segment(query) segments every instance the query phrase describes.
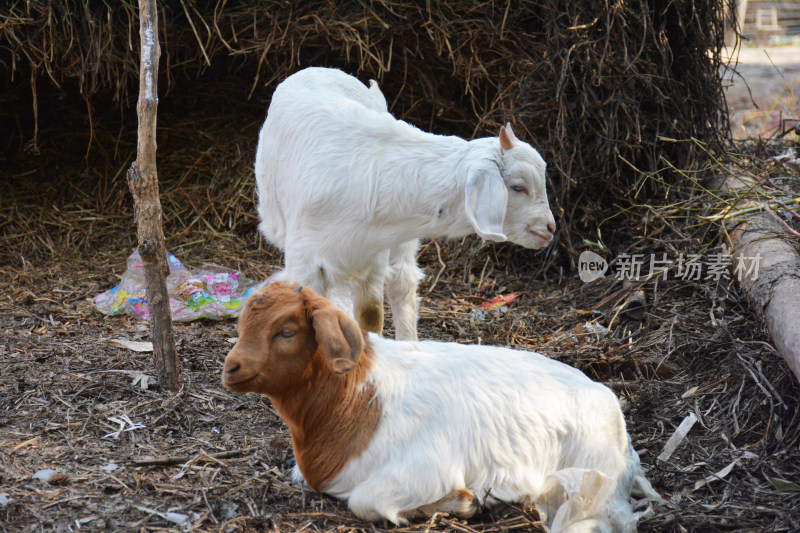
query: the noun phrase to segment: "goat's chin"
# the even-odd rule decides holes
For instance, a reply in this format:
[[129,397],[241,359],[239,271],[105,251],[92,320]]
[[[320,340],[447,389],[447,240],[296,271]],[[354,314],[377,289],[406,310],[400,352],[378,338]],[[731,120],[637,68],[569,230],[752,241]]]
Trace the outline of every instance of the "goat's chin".
[[524,247],[536,250],[546,247],[552,240],[552,236],[548,236],[546,232],[532,232],[528,230],[523,230],[512,234],[508,234],[509,241]]
[[232,378],[226,375],[223,375],[223,385],[230,391],[239,393],[250,392],[254,392],[256,389],[258,373],[243,379],[241,379],[237,376],[236,378]]
[[552,236],[537,236],[537,242],[532,248],[537,250],[543,248],[547,246],[552,242],[553,238]]

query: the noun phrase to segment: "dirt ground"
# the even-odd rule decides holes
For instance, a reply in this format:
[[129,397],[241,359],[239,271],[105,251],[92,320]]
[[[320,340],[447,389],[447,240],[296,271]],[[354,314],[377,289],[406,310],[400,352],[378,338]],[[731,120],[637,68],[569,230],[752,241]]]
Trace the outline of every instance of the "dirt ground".
[[[800,119],[800,46],[761,47],[747,46],[738,50],[737,75],[732,75],[726,94],[729,107],[734,138],[741,139],[750,138],[754,136],[769,137],[794,126]],[[782,119],[794,119],[787,121],[782,123]],[[737,52],[731,51],[731,56]]]
[[[148,326],[129,317],[105,317],[86,300],[116,284],[136,240],[124,177],[135,149],[128,138],[92,156],[107,162],[94,168],[81,164],[87,141],[46,125],[44,110],[39,155],[3,156],[2,181],[15,184],[0,202],[0,274],[5,288],[0,299],[0,525],[2,531],[501,531],[542,531],[535,512],[513,507],[466,521],[439,515],[398,528],[356,520],[339,501],[301,489],[289,481],[292,453],[286,430],[264,397],[228,393],[219,382],[222,362],[235,336],[235,320],[176,323],[176,340],[182,364],[182,390],[168,394],[150,379],[145,388],[139,375],[154,377],[152,356],[107,343],[107,339],[148,340]],[[642,532],[800,531],[800,387],[777,355],[731,280],[654,279],[640,285],[647,307],[631,314],[621,307],[631,290],[610,277],[588,284],[564,269],[539,269],[546,252],[532,252],[505,245],[480,246],[474,238],[458,242],[426,242],[419,261],[428,276],[422,286],[421,337],[499,345],[538,351],[577,367],[615,389],[622,403],[632,440],[651,482],[666,500],[639,524]],[[210,121],[168,112],[168,100],[163,98],[159,147],[168,247],[192,268],[210,260],[262,280],[279,265],[280,255],[259,241],[255,228],[250,163],[263,110],[255,102],[246,118]],[[635,239],[613,253],[681,253],[703,249],[702,230],[682,230],[655,214],[644,218]],[[691,412],[698,422],[666,461],[657,460],[671,434]],[[477,319],[475,307],[501,294],[521,293],[505,312]],[[99,143],[119,134],[96,120]],[[56,472],[47,481],[40,479],[47,468]]]

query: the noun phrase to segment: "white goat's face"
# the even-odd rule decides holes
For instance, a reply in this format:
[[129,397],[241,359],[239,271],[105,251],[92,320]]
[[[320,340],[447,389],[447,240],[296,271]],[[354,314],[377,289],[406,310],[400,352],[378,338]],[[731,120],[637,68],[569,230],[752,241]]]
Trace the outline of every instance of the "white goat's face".
[[538,249],[544,247],[552,240],[555,229],[555,222],[547,201],[545,173],[546,164],[537,151],[527,144],[515,138],[510,123],[500,129],[500,161],[493,161],[486,165],[478,165],[470,170],[465,189],[465,208],[468,219],[478,235],[487,240],[508,241],[530,248]]
[[544,247],[552,240],[555,230],[555,221],[548,204],[545,173],[546,164],[538,152],[529,145],[516,139],[508,124],[500,132],[502,152],[501,174],[508,192],[507,206],[503,226],[503,231],[509,241],[529,248],[538,249]]

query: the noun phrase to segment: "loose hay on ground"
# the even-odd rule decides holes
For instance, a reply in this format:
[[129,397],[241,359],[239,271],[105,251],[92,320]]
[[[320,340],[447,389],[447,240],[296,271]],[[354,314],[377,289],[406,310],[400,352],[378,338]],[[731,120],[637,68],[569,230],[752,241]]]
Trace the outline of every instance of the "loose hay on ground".
[[[113,285],[133,242],[130,209],[122,198],[103,203],[115,217],[96,217],[97,196],[77,186],[53,198],[55,210],[28,194],[3,205],[3,232],[16,238],[0,254],[0,267],[10,286],[0,303],[0,390],[0,447],[0,491],[10,498],[0,515],[10,530],[33,530],[79,524],[82,530],[135,529],[149,531],[175,528],[176,513],[187,516],[197,531],[277,530],[372,531],[372,526],[355,520],[339,502],[300,490],[288,481],[291,453],[287,433],[264,398],[231,395],[218,384],[221,362],[235,333],[234,321],[178,324],[177,343],[183,362],[185,387],[176,397],[132,383],[138,373],[153,375],[151,357],[100,342],[104,338],[148,339],[147,327],[131,318],[99,316],[84,299]],[[661,507],[641,527],[641,531],[791,531],[799,525],[795,502],[769,484],[767,477],[800,481],[799,393],[788,370],[778,361],[730,282],[649,282],[643,286],[650,305],[641,321],[615,315],[613,302],[600,313],[587,313],[622,287],[612,279],[586,284],[556,269],[535,269],[541,255],[506,245],[480,246],[476,239],[425,244],[420,260],[429,277],[420,289],[423,297],[420,329],[423,337],[533,348],[578,367],[614,388],[623,400],[630,432],[654,485],[674,505]],[[179,250],[188,263],[210,260],[243,269],[250,277],[262,278],[281,262],[276,251],[256,242],[254,219],[250,231],[227,230],[220,212],[231,198],[244,204],[229,209],[252,210],[252,193],[234,178],[220,184],[214,209],[207,205],[207,193],[188,179],[181,188],[184,200],[174,205],[195,205],[192,215],[167,221],[168,228],[190,243]],[[464,522],[441,516],[405,527],[399,531],[473,531],[536,530],[536,514],[511,509]],[[647,222],[649,237],[632,242],[627,252],[649,252],[654,234],[675,251],[695,248],[696,230],[672,231],[669,215],[654,216]],[[655,459],[674,430],[690,411],[700,419],[667,464]],[[229,172],[245,174],[251,155],[228,146],[213,152],[230,162],[197,167],[200,173],[229,164]],[[512,291],[523,294],[503,313],[478,319],[472,314],[477,304]],[[574,333],[589,320],[611,328],[599,338]],[[217,141],[208,140],[180,153],[181,160],[195,160]],[[695,490],[695,483],[735,462],[730,474]],[[61,474],[51,485],[30,477],[44,467]],[[120,430],[123,416],[144,427],[105,437]],[[209,223],[189,226],[199,214]],[[136,464],[144,458],[156,458],[153,465]],[[121,468],[102,471],[111,461]],[[250,144],[240,136],[238,146]]]

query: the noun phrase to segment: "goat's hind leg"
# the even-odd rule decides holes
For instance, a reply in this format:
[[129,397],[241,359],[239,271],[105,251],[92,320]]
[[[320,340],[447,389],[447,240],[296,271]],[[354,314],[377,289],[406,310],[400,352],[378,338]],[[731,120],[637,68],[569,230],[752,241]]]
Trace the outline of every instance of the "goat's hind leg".
[[331,282],[324,266],[314,264],[312,259],[297,254],[292,249],[285,252],[285,269],[271,276],[273,280],[288,283],[297,283],[312,290],[321,296],[326,297],[330,297]]
[[480,506],[476,497],[471,491],[465,488],[453,491],[434,503],[429,504],[419,507],[418,511],[426,515],[431,515],[437,512],[443,513],[447,513],[462,519],[470,518],[480,511]]

